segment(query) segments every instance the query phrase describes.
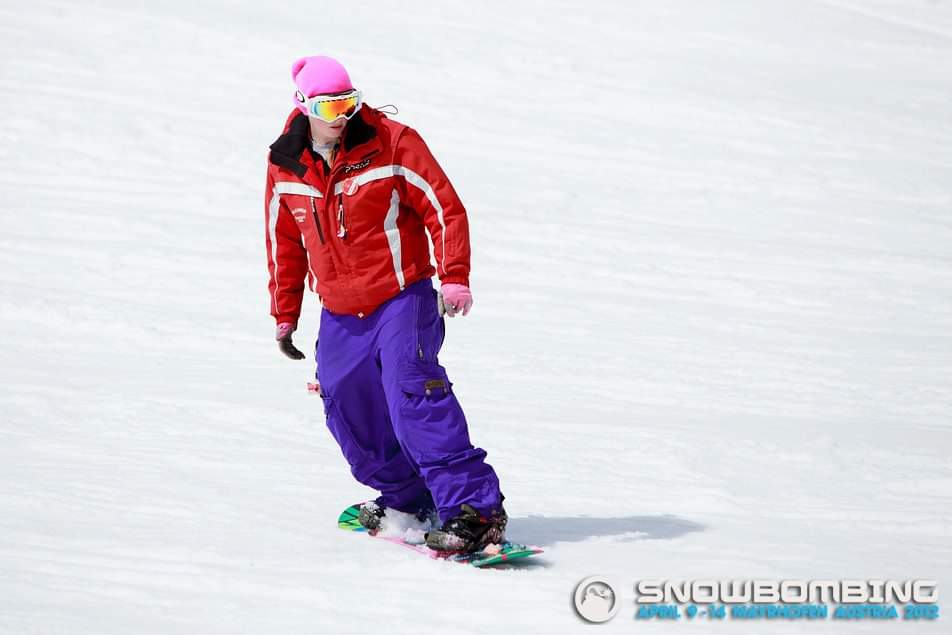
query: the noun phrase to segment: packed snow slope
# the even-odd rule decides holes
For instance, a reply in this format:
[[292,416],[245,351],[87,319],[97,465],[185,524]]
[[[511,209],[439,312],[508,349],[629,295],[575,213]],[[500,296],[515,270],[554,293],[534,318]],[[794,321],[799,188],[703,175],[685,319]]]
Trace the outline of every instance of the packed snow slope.
[[[597,573],[614,579],[623,608],[605,632],[860,633],[941,632],[949,616],[936,623],[634,623],[633,582],[643,579],[935,578],[943,599],[952,587],[952,4],[928,0],[663,2],[240,2],[35,2],[0,6],[0,632],[5,634],[252,633],[584,633],[569,599],[578,580]],[[513,537],[547,549],[537,565],[488,572],[439,562],[335,528],[337,512],[371,493],[354,483],[324,423],[320,401],[304,391],[313,363],[285,360],[275,346],[266,287],[263,211],[266,152],[291,108],[290,62],[317,52],[339,56],[372,105],[397,104],[400,121],[418,128],[452,178],[471,215],[475,309],[449,322],[443,357],[478,445],[485,447],[503,482]],[[310,295],[296,342],[311,349],[320,307]]]

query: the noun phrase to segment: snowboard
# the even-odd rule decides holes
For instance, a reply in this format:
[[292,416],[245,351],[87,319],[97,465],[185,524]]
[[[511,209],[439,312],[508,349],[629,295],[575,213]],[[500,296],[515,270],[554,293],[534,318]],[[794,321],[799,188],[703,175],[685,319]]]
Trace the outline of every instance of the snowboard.
[[411,542],[401,537],[372,534],[358,522],[359,511],[362,503],[357,503],[346,508],[340,515],[338,519],[339,528],[354,532],[363,532],[377,539],[393,543],[421,554],[433,559],[444,560],[469,565],[480,568],[506,564],[542,553],[544,551],[540,547],[507,542],[500,545],[489,545],[480,551],[472,552],[442,552],[431,549],[423,542]]

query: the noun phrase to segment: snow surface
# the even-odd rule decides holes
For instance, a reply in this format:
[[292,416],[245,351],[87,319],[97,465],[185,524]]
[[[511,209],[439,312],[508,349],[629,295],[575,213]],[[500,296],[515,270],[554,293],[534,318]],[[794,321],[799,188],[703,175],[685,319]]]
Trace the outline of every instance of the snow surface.
[[[0,290],[0,633],[392,633],[583,632],[569,601],[577,581],[596,573],[613,578],[624,607],[605,632],[904,633],[947,631],[948,615],[936,623],[633,623],[633,583],[640,579],[930,578],[938,580],[943,612],[952,588],[952,5],[938,0],[573,2],[280,2],[61,2],[4,2],[0,8]],[[372,104],[397,103],[401,120],[421,130],[471,211],[475,308],[467,318],[450,320],[444,356],[478,444],[486,448],[504,484],[512,537],[546,547],[536,564],[494,572],[437,562],[335,527],[340,509],[371,494],[352,480],[306,385],[312,362],[290,362],[276,351],[266,289],[263,200],[266,151],[291,107],[290,62],[302,54],[339,55]],[[305,349],[314,338],[319,307],[311,296],[297,341]]]

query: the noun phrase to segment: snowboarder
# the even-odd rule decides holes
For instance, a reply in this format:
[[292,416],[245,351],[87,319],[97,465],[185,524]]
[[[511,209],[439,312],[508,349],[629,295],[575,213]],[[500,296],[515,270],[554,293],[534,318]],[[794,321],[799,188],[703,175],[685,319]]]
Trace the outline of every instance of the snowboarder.
[[[280,351],[293,360],[306,357],[293,345],[306,280],[323,302],[316,348],[317,378],[328,426],[357,480],[381,493],[361,509],[359,523],[375,531],[389,513],[415,514],[421,521],[437,512],[442,526],[426,533],[427,546],[440,551],[469,551],[504,541],[507,518],[498,479],[483,450],[471,445],[466,420],[438,356],[446,330],[442,314],[466,316],[474,303],[469,287],[470,251],[467,215],[457,193],[418,133],[364,103],[344,67],[331,57],[311,56],[293,62],[294,106],[281,135],[270,147],[265,198],[266,238],[271,303]],[[427,232],[432,240],[436,266],[431,262]],[[441,282],[439,294],[430,279],[436,274]]]

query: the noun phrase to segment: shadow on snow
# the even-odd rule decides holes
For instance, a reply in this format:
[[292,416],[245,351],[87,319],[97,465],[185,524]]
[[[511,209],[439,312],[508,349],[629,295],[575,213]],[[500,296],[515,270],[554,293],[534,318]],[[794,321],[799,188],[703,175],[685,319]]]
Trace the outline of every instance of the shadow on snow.
[[514,517],[509,519],[507,533],[512,539],[545,547],[557,542],[578,542],[592,538],[617,536],[619,542],[655,539],[673,539],[692,532],[704,531],[705,525],[671,515],[658,516],[636,516],[616,518],[576,517],[560,518],[540,516]]

